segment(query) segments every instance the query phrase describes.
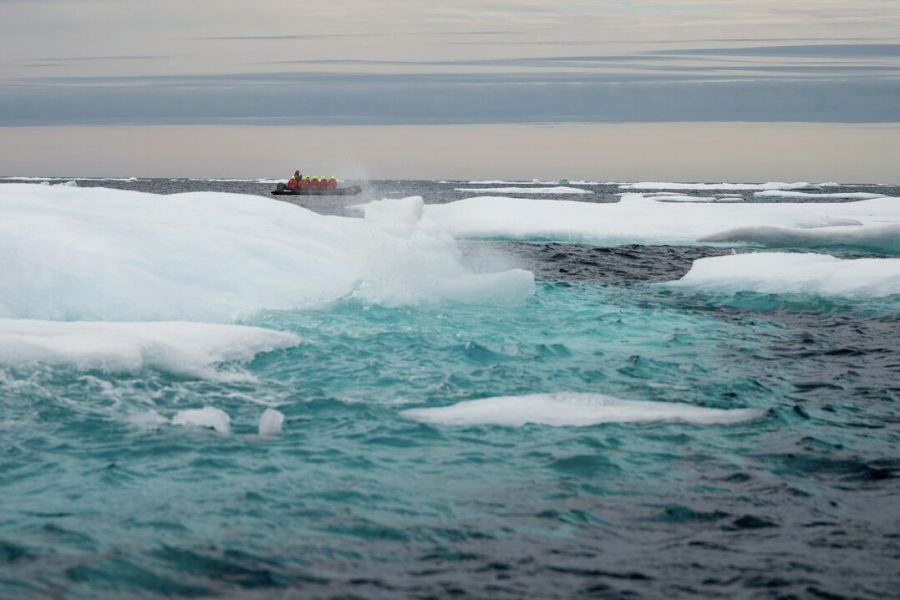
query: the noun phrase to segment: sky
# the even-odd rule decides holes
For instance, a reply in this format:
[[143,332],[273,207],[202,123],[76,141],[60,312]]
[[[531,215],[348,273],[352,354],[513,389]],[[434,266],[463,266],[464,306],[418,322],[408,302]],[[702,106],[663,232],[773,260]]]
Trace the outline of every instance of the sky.
[[276,0],[0,0],[0,175],[274,176],[294,169],[353,172],[379,178],[553,177],[654,179],[674,170],[680,179],[769,178],[766,173],[812,178],[900,182],[891,159],[900,149],[900,0],[455,0],[335,0],[329,3]]

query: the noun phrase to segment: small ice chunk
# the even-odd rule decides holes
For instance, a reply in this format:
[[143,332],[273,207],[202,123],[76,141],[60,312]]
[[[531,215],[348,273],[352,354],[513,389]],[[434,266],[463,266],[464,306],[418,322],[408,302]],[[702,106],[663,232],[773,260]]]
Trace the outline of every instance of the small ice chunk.
[[285,417],[280,411],[267,407],[260,417],[258,427],[259,435],[264,436],[269,436],[281,434]]
[[209,428],[213,429],[219,433],[226,434],[230,432],[230,418],[228,414],[222,410],[214,407],[209,406],[199,409],[188,409],[180,411],[172,418],[172,424],[178,426],[191,426]]
[[146,410],[148,411],[137,412],[132,414],[127,417],[128,422],[142,429],[154,429],[169,422],[167,419],[153,410]]

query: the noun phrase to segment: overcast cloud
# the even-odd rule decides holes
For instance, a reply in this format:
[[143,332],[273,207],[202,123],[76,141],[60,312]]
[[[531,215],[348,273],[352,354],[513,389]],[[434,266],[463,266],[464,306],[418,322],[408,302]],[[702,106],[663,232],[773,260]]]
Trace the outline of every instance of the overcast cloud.
[[334,0],[328,3],[287,0],[0,0],[0,169],[8,175],[75,174],[161,176],[269,176],[298,168],[323,172],[394,177],[627,177],[895,180],[900,134],[900,0],[447,0]]
[[789,4],[767,0],[575,1],[555,3],[525,0],[465,0],[453,3],[345,0],[329,3],[218,1],[3,0],[0,24],[0,126],[107,124],[439,124],[443,123],[731,121],[900,122],[900,3],[888,0],[798,0]]

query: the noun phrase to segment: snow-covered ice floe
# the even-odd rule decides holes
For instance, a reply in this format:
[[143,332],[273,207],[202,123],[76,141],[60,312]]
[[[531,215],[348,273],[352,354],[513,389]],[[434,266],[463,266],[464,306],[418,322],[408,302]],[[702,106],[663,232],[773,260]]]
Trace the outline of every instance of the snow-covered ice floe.
[[107,372],[138,372],[145,369],[155,369],[174,374],[221,380],[241,380],[250,378],[246,373],[232,369],[220,370],[218,365],[247,362],[258,354],[297,345],[301,340],[294,334],[247,326],[183,322],[85,322],[39,321],[23,319],[0,319],[0,365],[24,368],[40,365],[70,366],[80,370],[95,370]]
[[840,259],[829,255],[802,253],[759,252],[697,259],[688,273],[679,280],[664,285],[698,290],[731,292],[748,291],[763,293],[798,293],[855,297],[882,297],[900,294],[900,258],[882,258]]
[[532,273],[517,269],[493,273],[476,273],[463,264],[461,251],[450,234],[422,220],[422,198],[408,198],[370,207],[364,219],[321,215],[291,204],[257,196],[217,193],[161,195],[109,189],[7,184],[0,186],[0,264],[4,265],[0,286],[0,318],[100,321],[198,321],[230,323],[262,309],[287,309],[317,306],[344,298],[357,298],[364,302],[394,305],[448,300],[491,304],[520,302],[534,292]]
[[588,426],[606,423],[637,423],[672,422],[708,425],[730,424],[760,419],[765,412],[758,409],[718,409],[701,407],[683,403],[625,400],[600,394],[562,392],[556,393],[496,397],[462,402],[449,406],[403,410],[401,414],[411,419],[433,424],[462,426],[491,425],[518,427],[528,424],[556,426]]
[[456,237],[478,239],[550,240],[609,245],[626,243],[661,244],[753,243],[771,247],[844,247],[900,254],[900,199],[886,197],[854,202],[751,203],[665,202],[638,194],[625,194],[617,203],[588,203],[569,200],[549,201],[506,197],[477,197],[439,205],[427,205],[423,216]]

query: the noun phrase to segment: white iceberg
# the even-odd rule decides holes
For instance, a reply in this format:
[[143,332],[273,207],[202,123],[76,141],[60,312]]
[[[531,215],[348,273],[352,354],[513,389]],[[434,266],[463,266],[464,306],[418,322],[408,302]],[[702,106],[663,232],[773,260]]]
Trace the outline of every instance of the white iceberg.
[[460,250],[448,233],[417,220],[422,200],[407,199],[362,219],[321,215],[291,204],[257,196],[217,193],[162,195],[97,188],[73,188],[20,184],[0,185],[0,262],[4,270],[0,283],[0,317],[45,320],[187,321],[232,322],[260,309],[287,309],[318,305],[353,296],[367,302],[393,305],[449,300],[485,303],[521,301],[534,291],[533,274],[515,269],[496,274],[474,273],[462,264]]

